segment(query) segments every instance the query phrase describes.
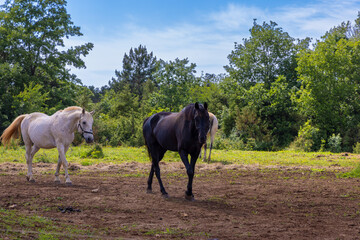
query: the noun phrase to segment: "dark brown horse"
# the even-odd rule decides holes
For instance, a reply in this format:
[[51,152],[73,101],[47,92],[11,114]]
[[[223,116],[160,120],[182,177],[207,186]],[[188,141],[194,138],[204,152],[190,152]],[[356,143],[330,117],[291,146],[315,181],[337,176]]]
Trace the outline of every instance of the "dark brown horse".
[[[168,193],[165,190],[160,175],[159,163],[167,150],[179,152],[180,157],[186,168],[188,177],[187,191],[185,193],[185,198],[189,200],[193,200],[192,185],[196,161],[199,155],[201,147],[206,141],[206,137],[209,130],[209,115],[207,109],[207,103],[201,104],[196,103],[187,105],[181,112],[176,113],[164,112],[157,113],[146,119],[143,124],[143,133],[146,145],[150,156],[152,160],[152,165],[148,180],[148,186],[147,191],[152,193],[152,183],[154,172],[159,182],[161,192],[164,197],[168,197]],[[189,153],[191,157],[191,162],[189,163],[188,157]]]

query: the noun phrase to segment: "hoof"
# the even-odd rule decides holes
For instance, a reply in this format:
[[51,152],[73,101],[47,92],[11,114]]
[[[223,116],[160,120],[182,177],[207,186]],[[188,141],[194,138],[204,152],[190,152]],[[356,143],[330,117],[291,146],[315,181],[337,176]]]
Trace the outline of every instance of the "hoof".
[[67,187],[68,186],[72,186],[72,182],[66,182]]
[[185,199],[189,201],[195,201],[194,195],[192,194],[193,195],[189,195],[185,194]]
[[165,199],[169,199],[169,195],[166,193],[167,194],[162,194],[162,197]]
[[34,183],[35,181],[35,179],[33,178],[28,177],[30,176],[26,176],[27,181],[32,182]]
[[152,190],[153,189],[148,189],[147,188],[146,193],[151,194],[153,193]]
[[56,184],[60,184],[61,183],[60,180],[55,180],[54,183]]

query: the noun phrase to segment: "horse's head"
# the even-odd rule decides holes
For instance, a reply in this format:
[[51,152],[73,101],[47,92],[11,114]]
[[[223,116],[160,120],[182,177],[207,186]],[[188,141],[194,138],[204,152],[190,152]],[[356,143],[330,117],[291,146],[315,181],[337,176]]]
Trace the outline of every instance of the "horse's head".
[[94,141],[93,130],[92,132],[93,119],[92,114],[93,116],[94,111],[90,112],[86,112],[85,109],[82,109],[82,113],[81,113],[78,125],[78,131],[83,137],[87,143],[90,143]]
[[200,103],[195,103],[194,116],[195,126],[198,133],[198,139],[201,144],[204,144],[206,141],[206,137],[209,130],[209,115],[207,109],[207,104],[205,101],[204,105],[198,104]]

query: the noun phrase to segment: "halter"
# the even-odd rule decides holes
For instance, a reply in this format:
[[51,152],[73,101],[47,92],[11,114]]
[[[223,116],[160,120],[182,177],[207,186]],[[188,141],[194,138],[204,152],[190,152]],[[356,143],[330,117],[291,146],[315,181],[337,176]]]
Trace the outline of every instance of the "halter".
[[79,120],[78,126],[78,128],[79,126],[82,131],[81,135],[82,135],[83,138],[85,138],[84,135],[84,133],[91,134],[93,135],[93,131],[92,130],[88,131],[84,130],[81,125],[80,122]]

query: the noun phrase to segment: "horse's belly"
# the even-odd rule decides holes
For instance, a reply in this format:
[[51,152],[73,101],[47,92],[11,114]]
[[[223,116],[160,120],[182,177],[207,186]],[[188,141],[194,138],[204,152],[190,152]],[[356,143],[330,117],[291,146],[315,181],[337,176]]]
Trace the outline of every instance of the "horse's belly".
[[52,138],[41,136],[33,136],[31,139],[34,144],[40,148],[48,149],[57,147],[56,146],[55,142]]
[[55,140],[51,134],[50,131],[49,127],[47,125],[37,124],[33,124],[29,129],[28,133],[31,140],[34,144],[40,148],[43,148],[48,149],[56,147],[56,143]]

